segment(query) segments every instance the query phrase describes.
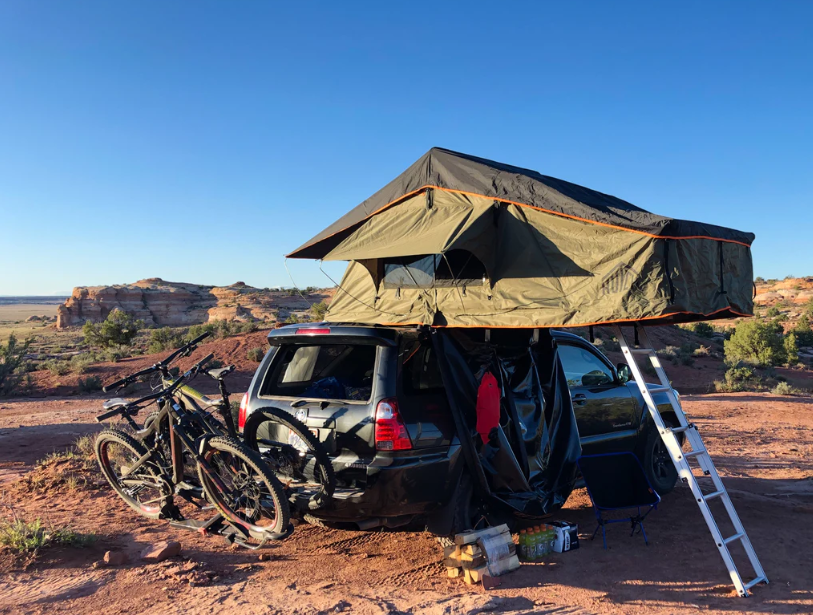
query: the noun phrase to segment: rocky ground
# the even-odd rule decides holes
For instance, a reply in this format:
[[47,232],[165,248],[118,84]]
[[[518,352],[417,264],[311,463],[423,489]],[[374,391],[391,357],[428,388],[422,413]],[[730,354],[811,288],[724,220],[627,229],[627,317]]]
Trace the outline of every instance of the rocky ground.
[[[813,536],[809,524],[813,510],[813,400],[758,394],[685,396],[685,408],[701,430],[772,582],[746,600],[734,596],[725,570],[687,488],[680,487],[666,497],[647,523],[650,547],[618,525],[609,530],[609,550],[588,539],[594,520],[585,491],[576,491],[558,517],[579,523],[581,548],[520,569],[503,579],[502,587],[488,592],[445,577],[440,565],[441,553],[430,536],[418,532],[346,532],[301,525],[290,539],[255,552],[230,549],[219,540],[170,529],[165,523],[139,518],[110,492],[92,468],[78,471],[81,481],[64,481],[73,461],[58,461],[38,467],[37,461],[99,428],[92,419],[100,400],[93,398],[0,401],[0,478],[3,504],[25,518],[41,517],[49,524],[98,534],[96,544],[84,547],[52,547],[32,561],[5,550],[0,557],[0,613],[213,613],[423,613],[674,613],[706,612],[813,613]],[[180,554],[157,563],[141,560],[141,553],[149,547],[173,539],[181,542]],[[128,561],[119,565],[104,565],[108,550]]]

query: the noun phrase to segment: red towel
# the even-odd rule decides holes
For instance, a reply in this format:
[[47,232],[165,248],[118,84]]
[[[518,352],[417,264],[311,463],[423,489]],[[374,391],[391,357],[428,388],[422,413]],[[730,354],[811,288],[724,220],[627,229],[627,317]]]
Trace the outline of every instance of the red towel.
[[487,443],[489,434],[492,429],[499,425],[500,415],[500,404],[501,392],[496,377],[490,372],[485,372],[478,389],[476,408],[477,419],[476,428],[484,443]]

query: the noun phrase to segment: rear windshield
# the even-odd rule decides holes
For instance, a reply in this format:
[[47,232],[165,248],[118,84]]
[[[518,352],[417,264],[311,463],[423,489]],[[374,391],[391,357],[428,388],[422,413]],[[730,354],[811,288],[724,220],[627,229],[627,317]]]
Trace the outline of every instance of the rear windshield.
[[368,401],[372,393],[372,379],[375,365],[376,345],[325,344],[303,345],[288,344],[280,346],[263,386],[262,395],[355,401]]

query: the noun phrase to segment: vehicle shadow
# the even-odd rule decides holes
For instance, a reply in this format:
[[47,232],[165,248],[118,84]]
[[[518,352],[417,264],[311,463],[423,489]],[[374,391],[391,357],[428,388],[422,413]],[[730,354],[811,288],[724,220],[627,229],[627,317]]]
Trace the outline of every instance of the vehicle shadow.
[[[597,523],[584,490],[579,491],[557,517],[579,524],[580,550],[549,556],[544,563],[525,564],[515,573],[504,577],[503,589],[526,588],[548,583],[580,588],[601,594],[600,602],[626,608],[672,604],[676,610],[690,607],[753,613],[800,613],[813,598],[813,535],[808,528],[813,506],[813,480],[772,480],[745,477],[723,479],[771,584],[756,586],[748,599],[737,596],[723,562],[688,487],[681,485],[664,497],[658,509],[648,516],[645,523],[649,547],[640,534],[630,536],[630,526],[622,523],[612,525],[607,528],[607,549],[603,548],[600,532],[594,541],[590,537]],[[743,548],[732,543],[732,555],[746,582],[755,577]],[[728,521],[719,523],[724,537],[735,533]],[[721,502],[719,511],[713,507],[717,519],[725,519]]]

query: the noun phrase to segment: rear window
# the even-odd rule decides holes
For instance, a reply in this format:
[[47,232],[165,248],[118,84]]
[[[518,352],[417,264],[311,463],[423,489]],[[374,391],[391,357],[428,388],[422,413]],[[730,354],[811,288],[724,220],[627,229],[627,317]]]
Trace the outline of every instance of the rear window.
[[372,393],[372,379],[375,366],[376,345],[325,344],[299,345],[289,344],[280,346],[264,384],[262,395],[355,401],[368,401]]

